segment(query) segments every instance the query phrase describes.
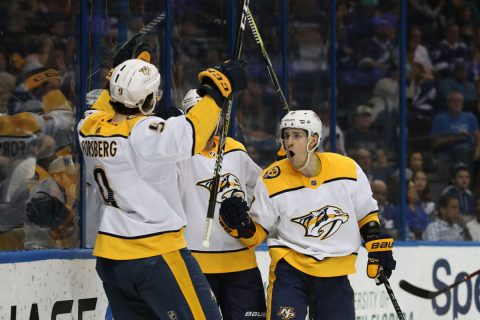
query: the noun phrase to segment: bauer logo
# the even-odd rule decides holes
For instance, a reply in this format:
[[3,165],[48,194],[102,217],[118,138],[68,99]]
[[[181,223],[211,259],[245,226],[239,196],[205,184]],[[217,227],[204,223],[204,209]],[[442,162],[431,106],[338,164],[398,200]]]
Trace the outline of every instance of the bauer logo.
[[305,237],[318,237],[322,240],[328,238],[338,231],[339,229],[349,218],[348,214],[344,212],[340,208],[332,206],[325,206],[320,209],[312,211],[305,215],[300,217],[291,219],[291,221],[299,224],[303,226],[305,230]]

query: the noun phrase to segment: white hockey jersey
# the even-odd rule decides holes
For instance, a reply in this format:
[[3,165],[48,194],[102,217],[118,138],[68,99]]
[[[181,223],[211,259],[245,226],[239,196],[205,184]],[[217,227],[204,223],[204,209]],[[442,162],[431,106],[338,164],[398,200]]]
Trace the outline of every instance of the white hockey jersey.
[[266,232],[270,233],[267,240],[273,265],[282,258],[298,269],[310,275],[328,277],[354,273],[356,257],[361,243],[359,228],[368,222],[374,220],[378,221],[378,206],[372,195],[368,180],[362,170],[352,159],[333,153],[317,153],[322,165],[322,170],[318,176],[307,178],[294,169],[286,158],[276,162],[266,169],[256,186],[254,193],[255,200],[252,205],[250,215],[259,226],[253,238],[243,241],[249,245],[255,245],[262,241]]
[[254,187],[262,171],[247,154],[243,144],[227,137],[225,148],[214,216],[214,220],[209,248],[203,248],[202,242],[210,195],[212,188],[213,176],[216,159],[216,152],[219,141],[218,137],[214,137],[215,145],[213,149],[208,151],[203,151],[191,158],[179,163],[179,183],[182,200],[187,218],[188,225],[185,232],[188,247],[192,252],[204,273],[219,273],[234,272],[251,269],[257,266],[254,250],[245,246],[240,240],[232,237],[225,232],[218,221],[219,208],[221,203],[224,199],[229,198],[234,190],[242,190],[245,194],[245,199],[251,199]]
[[94,250],[94,255],[117,260],[126,260],[154,256],[186,247],[183,232],[186,220],[178,191],[176,163],[192,156],[204,148],[207,140],[215,128],[220,110],[212,99],[208,96],[203,99],[185,116],[171,118],[166,121],[158,117],[130,117],[119,123],[112,122],[113,115],[107,112],[97,111],[86,117],[79,125],[79,138],[87,169],[92,176],[105,203]]

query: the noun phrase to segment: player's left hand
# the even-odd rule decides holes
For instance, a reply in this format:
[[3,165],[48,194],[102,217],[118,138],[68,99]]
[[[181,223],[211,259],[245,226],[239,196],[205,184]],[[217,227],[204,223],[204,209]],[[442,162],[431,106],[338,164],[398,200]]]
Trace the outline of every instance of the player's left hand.
[[382,268],[384,274],[388,279],[391,275],[396,266],[396,262],[393,257],[392,250],[394,240],[390,235],[386,234],[382,234],[376,239],[372,239],[366,242],[365,245],[368,252],[367,275],[371,278],[376,279],[377,286],[383,283],[382,279],[379,276],[380,271]]
[[140,59],[149,63],[151,59],[151,54],[153,51],[149,45],[143,41],[143,35],[138,34],[131,39],[123,46],[119,50],[116,55],[113,63],[112,68],[114,68],[125,61],[131,59]]
[[176,117],[184,114],[183,113],[180,109],[179,109],[175,107],[168,107],[166,108],[159,108],[158,115],[161,118],[165,120],[166,120],[171,117]]

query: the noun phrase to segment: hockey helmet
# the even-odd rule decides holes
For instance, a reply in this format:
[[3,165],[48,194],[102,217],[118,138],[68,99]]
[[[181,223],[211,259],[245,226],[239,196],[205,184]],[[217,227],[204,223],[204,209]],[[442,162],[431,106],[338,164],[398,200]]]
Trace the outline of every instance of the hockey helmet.
[[138,108],[144,114],[150,114],[154,109],[156,101],[161,99],[161,93],[160,89],[161,77],[159,71],[154,65],[138,59],[127,60],[115,67],[110,78],[110,93],[112,101],[120,103],[127,108],[133,109]]

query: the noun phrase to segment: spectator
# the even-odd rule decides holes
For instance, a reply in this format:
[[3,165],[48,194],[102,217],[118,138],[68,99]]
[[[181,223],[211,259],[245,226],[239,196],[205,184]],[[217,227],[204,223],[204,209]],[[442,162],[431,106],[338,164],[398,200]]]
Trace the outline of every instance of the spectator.
[[480,199],[479,197],[476,201],[476,205],[475,209],[476,217],[467,223],[466,225],[468,229],[473,241],[480,241]]
[[415,240],[422,240],[422,234],[429,222],[429,217],[423,208],[421,204],[419,196],[415,184],[411,181],[407,181],[407,212],[409,232],[411,233],[411,238]]
[[385,183],[389,180],[392,174],[392,171],[390,167],[380,167],[376,166],[372,163],[371,152],[364,148],[360,148],[351,154],[353,159],[355,160],[362,169],[370,182],[377,179],[382,181]]
[[468,221],[472,218],[475,213],[475,203],[473,193],[469,190],[470,178],[470,173],[467,166],[463,164],[459,164],[454,167],[451,183],[453,183],[442,191],[442,195],[450,195],[454,197],[459,200],[460,211]]
[[447,103],[448,110],[436,116],[433,121],[431,134],[432,140],[432,147],[435,152],[437,167],[440,171],[437,174],[449,173],[444,169],[461,162],[467,164],[470,168],[472,161],[472,154],[474,160],[480,159],[480,136],[477,119],[472,113],[463,111],[463,95],[459,92],[453,91],[448,94]]
[[461,61],[456,61],[453,65],[453,70],[452,77],[448,77],[441,81],[439,85],[439,94],[441,101],[446,101],[447,96],[450,92],[455,91],[460,92],[463,96],[465,104],[469,107],[473,105],[476,99],[476,95],[475,88],[474,84],[467,79],[467,68],[465,62]]
[[369,79],[370,83],[374,83],[381,78],[386,76],[389,69],[394,60],[393,51],[394,53],[394,48],[390,38],[392,33],[392,27],[388,20],[381,16],[377,16],[370,21],[374,31],[373,36],[362,43],[360,47],[359,67],[365,70],[369,75]]
[[427,215],[431,217],[435,209],[435,203],[433,202],[428,180],[428,177],[424,171],[418,170],[413,173],[412,180],[414,184],[418,194],[419,202],[421,206]]
[[414,62],[422,65],[425,71],[431,74],[433,67],[432,62],[430,58],[429,52],[426,46],[422,45],[422,33],[419,27],[414,26],[411,31],[410,36],[410,46],[414,53]]
[[461,60],[465,61],[467,57],[468,52],[468,48],[464,42],[460,40],[459,27],[455,24],[450,24],[446,29],[445,34],[445,38],[438,44],[436,49],[433,51],[432,56],[435,70],[443,76],[447,76],[452,69],[452,64],[454,61]]
[[[318,109],[318,114],[322,122],[322,136],[320,144],[318,149],[322,152],[326,152],[331,151],[330,140],[330,107],[328,102],[323,102]],[[343,132],[340,127],[336,124],[336,153],[343,154],[341,155],[346,155],[345,148],[345,140]]]
[[458,199],[450,195],[444,195],[439,199],[438,206],[438,216],[436,220],[428,224],[423,234],[423,240],[432,241],[457,241],[470,240],[470,235],[460,214],[460,210]]
[[373,115],[371,107],[365,105],[361,105],[356,108],[353,118],[353,127],[348,129],[345,134],[347,154],[352,154],[357,150],[361,148],[367,149],[371,155],[375,155],[378,168],[379,167],[386,167],[388,163],[385,151],[384,150],[384,142],[380,136],[372,127],[373,120]]
[[377,201],[379,209],[379,218],[381,222],[381,226],[382,232],[386,232],[396,239],[399,237],[400,233],[398,228],[399,224],[399,213],[398,209],[395,205],[388,202],[388,188],[386,184],[381,180],[373,180],[371,183],[373,198]]

